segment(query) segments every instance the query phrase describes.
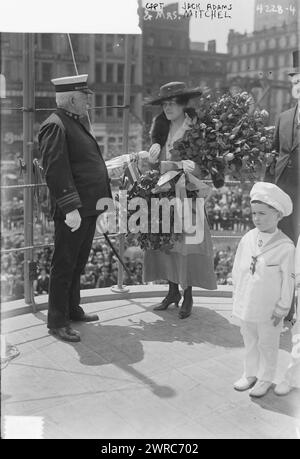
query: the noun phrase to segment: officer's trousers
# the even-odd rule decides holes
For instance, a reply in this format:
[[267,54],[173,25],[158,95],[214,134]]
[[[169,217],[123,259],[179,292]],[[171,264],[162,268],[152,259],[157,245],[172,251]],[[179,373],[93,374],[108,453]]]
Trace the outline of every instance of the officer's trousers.
[[54,251],[51,263],[49,289],[48,328],[61,328],[69,325],[71,319],[78,318],[84,314],[83,310],[80,306],[80,277],[86,265],[90,252],[95,231],[97,215],[96,216],[83,217],[79,229],[73,232],[66,224],[64,220],[59,218],[54,220],[55,227]]

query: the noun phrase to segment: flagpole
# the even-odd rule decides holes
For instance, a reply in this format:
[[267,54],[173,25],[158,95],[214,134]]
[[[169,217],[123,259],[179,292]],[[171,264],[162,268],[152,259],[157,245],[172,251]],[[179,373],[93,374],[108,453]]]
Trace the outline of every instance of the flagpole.
[[[124,82],[123,105],[125,106],[123,114],[123,155],[128,154],[128,143],[129,129],[130,113],[129,109],[130,104],[130,100],[131,74],[131,65],[132,43],[132,35],[128,34],[125,37],[125,60],[124,75],[125,77]],[[129,291],[129,288],[123,285],[124,273],[122,264],[118,260],[118,285],[112,288],[113,291],[120,292]],[[121,233],[119,236],[119,253],[121,258],[123,259],[123,257],[125,246],[125,234]]]

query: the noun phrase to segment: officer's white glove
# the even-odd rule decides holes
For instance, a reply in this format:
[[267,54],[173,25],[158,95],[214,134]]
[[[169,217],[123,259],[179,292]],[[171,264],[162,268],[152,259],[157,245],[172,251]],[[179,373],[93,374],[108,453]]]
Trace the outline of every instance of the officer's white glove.
[[66,214],[66,216],[65,221],[66,225],[70,227],[72,232],[76,231],[80,226],[81,224],[81,217],[79,212],[78,209],[76,209]]
[[161,149],[160,145],[158,143],[154,143],[150,148],[149,153],[149,161],[154,164],[155,163],[158,161],[159,156]]
[[194,171],[195,167],[195,165],[194,161],[190,160],[182,160],[182,163],[184,172],[190,172],[190,173]]

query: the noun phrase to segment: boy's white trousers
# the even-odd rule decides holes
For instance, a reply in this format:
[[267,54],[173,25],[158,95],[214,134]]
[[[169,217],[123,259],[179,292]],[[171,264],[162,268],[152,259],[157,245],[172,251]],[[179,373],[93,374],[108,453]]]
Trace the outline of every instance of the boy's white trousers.
[[250,322],[241,320],[241,333],[243,337],[245,348],[244,371],[245,376],[248,377],[255,376],[259,380],[272,382],[275,376],[277,364],[280,340],[280,334],[282,330],[282,321],[275,327],[271,320],[267,322]]

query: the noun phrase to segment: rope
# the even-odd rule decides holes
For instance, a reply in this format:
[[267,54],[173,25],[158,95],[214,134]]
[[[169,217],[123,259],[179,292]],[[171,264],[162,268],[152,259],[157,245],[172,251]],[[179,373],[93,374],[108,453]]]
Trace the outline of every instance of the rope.
[[[70,47],[73,61],[74,66],[76,74],[77,75],[79,74],[75,58],[73,47],[71,39],[70,34],[67,34]],[[94,135],[91,122],[88,111],[87,113],[87,118],[89,125],[90,130],[93,135],[94,137]]]
[[[106,105],[102,106],[97,106],[89,107],[89,111],[97,109],[113,108],[118,109],[126,109],[130,108],[130,105]],[[29,111],[23,107],[0,107],[0,110],[7,111],[7,110],[18,111]],[[57,109],[57,107],[49,108],[36,108],[34,107],[31,111],[35,112],[42,111],[56,111]]]
[[77,76],[78,74],[78,70],[76,62],[73,48],[71,39],[70,34],[67,34],[68,39],[69,43],[72,56],[74,66]]
[[[24,247],[17,248],[11,249],[5,249],[1,250],[1,254],[6,254],[16,252],[20,252],[28,250],[36,249],[46,247],[54,246],[54,243],[49,243],[45,244],[41,244]],[[241,239],[242,235],[211,235],[212,239]],[[94,238],[93,241],[101,240],[105,237],[102,235]],[[116,233],[111,235],[109,236],[111,237],[117,237],[124,233]]]
[[[1,250],[1,254],[5,254],[17,252],[20,252],[28,250],[37,249],[41,248],[54,246],[54,243],[48,243],[46,244],[40,244],[23,247],[18,248],[6,249]],[[93,243],[95,241],[104,239],[104,237],[105,236],[101,235],[96,237],[93,239]],[[117,237],[120,235],[116,233],[113,234],[109,236],[112,237]]]

